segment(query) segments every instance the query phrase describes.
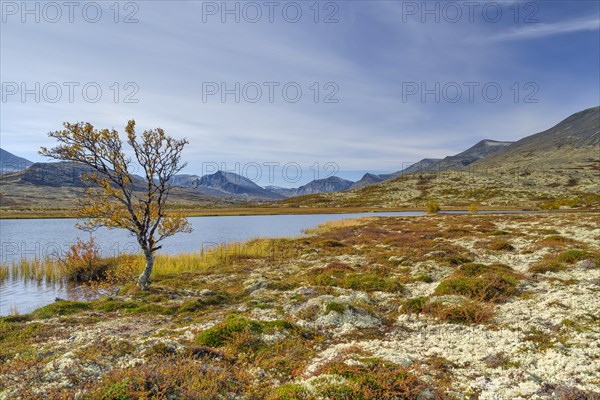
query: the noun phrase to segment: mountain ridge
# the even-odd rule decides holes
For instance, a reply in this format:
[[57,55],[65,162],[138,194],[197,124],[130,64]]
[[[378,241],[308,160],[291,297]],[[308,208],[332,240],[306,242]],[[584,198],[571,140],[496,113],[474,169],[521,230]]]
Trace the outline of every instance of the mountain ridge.
[[16,172],[28,168],[34,163],[22,157],[20,157],[1,148],[0,149],[0,173],[5,173]]

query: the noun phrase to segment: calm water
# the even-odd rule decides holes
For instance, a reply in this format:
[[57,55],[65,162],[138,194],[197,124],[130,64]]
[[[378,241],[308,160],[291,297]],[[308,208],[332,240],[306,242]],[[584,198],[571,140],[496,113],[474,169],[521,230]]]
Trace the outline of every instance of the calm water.
[[[422,212],[392,212],[386,213],[254,216],[200,217],[188,218],[194,229],[191,234],[179,234],[164,241],[164,252],[175,253],[198,251],[203,247],[207,249],[226,242],[238,242],[258,237],[292,236],[301,234],[303,230],[327,221],[366,216],[411,216],[422,215]],[[78,238],[87,239],[89,234],[78,230],[75,226],[77,219],[31,219],[29,220],[0,220],[0,262],[9,264],[24,258],[42,257],[63,254]],[[26,313],[54,301],[56,297],[74,299],[81,298],[81,292],[75,287],[9,281],[0,284],[0,315],[5,315],[16,309],[21,313]],[[94,236],[103,256],[110,256],[122,252],[134,253],[139,250],[135,240],[124,231],[102,229],[95,232]]]

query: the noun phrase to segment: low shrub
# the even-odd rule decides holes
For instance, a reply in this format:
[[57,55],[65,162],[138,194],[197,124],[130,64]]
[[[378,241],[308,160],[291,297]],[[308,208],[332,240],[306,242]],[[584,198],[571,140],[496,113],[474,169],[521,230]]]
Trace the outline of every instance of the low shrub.
[[490,322],[494,314],[493,304],[479,301],[465,299],[456,304],[446,304],[439,302],[433,302],[426,308],[426,312],[432,315],[439,320],[454,323],[477,324]]
[[536,274],[542,274],[548,272],[558,272],[566,269],[565,265],[554,257],[547,257],[529,267],[529,272]]
[[578,249],[571,249],[561,253],[558,257],[558,261],[567,263],[572,264],[590,257],[590,253],[586,251]]
[[407,300],[402,303],[401,312],[405,314],[424,314],[429,315],[441,321],[456,323],[485,323],[490,321],[494,314],[493,303],[467,299],[462,299],[456,303],[446,303],[439,301],[432,301],[427,297],[418,297]]
[[357,364],[349,365],[341,361],[335,361],[325,365],[319,370],[319,374],[339,376],[345,380],[329,380],[318,386],[317,390],[320,398],[335,399],[416,399],[423,397],[424,392],[430,393],[431,398],[446,399],[445,391],[442,385],[424,380],[414,371],[409,368],[378,359],[366,359]]
[[475,263],[469,263],[461,266],[452,274],[440,282],[434,292],[435,295],[461,295],[473,299],[487,301],[501,301],[516,293],[516,289],[521,279],[521,275],[513,271],[510,267],[499,264],[488,265]]
[[515,250],[514,246],[511,245],[508,241],[504,240],[495,240],[489,244],[489,249],[497,251],[511,251]]

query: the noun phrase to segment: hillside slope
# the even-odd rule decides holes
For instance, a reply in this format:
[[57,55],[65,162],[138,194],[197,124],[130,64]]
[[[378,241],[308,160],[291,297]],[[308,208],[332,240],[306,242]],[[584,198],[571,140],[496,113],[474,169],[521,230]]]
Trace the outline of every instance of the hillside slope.
[[[287,206],[318,207],[346,207],[369,206],[392,207],[423,207],[426,202],[434,200],[445,206],[465,207],[473,203],[491,207],[530,207],[552,203],[558,206],[565,205],[572,206],[600,201],[600,183],[600,107],[595,107],[575,114],[546,131],[532,135],[511,144],[503,143],[500,149],[470,164],[468,168],[439,169],[433,166],[430,172],[410,173],[391,180],[344,192],[307,196],[285,200],[279,204]],[[489,150],[489,143],[481,142],[472,148],[471,156],[479,156]],[[443,165],[456,164],[465,154],[446,161]]]
[[479,169],[493,168],[498,169],[514,168],[518,166],[529,169],[550,168],[568,169],[573,167],[587,169],[592,163],[592,167],[597,169],[600,161],[600,107],[594,107],[577,113],[570,116],[548,130],[526,137],[477,162],[473,166]]

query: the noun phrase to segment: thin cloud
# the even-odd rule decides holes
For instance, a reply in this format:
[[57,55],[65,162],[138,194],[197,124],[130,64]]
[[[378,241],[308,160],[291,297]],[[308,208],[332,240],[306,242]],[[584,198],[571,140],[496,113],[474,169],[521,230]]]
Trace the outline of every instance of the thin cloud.
[[577,19],[554,23],[535,23],[522,27],[516,28],[506,32],[502,32],[487,39],[489,40],[496,41],[525,40],[542,38],[550,36],[586,31],[594,31],[600,29],[600,19],[596,18],[592,19]]

